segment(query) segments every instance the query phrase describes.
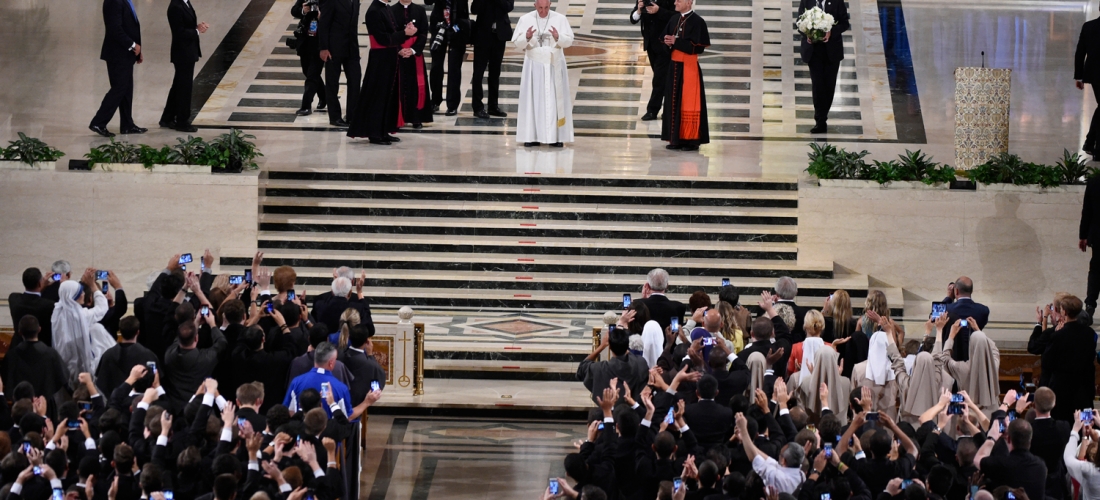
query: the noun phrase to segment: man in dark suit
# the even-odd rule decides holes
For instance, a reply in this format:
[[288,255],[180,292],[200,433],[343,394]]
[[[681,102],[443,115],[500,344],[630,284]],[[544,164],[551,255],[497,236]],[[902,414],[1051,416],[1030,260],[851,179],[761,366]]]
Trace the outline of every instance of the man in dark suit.
[[1030,452],[1033,440],[1033,430],[1031,424],[1025,419],[1019,418],[1008,424],[1003,437],[998,425],[992,425],[987,435],[985,443],[980,447],[974,459],[975,463],[988,482],[991,488],[1002,486],[1021,487],[1026,490],[1028,498],[1045,498],[1047,473],[1045,461]]
[[1046,462],[1047,470],[1046,493],[1049,498],[1064,498],[1067,471],[1063,459],[1063,453],[1069,438],[1071,427],[1070,423],[1065,421],[1051,418],[1051,413],[1056,404],[1055,392],[1046,387],[1040,387],[1034,394],[1034,400],[1036,415],[1031,421],[1033,433],[1031,452]]
[[[21,293],[13,293],[9,295],[8,302],[13,325],[18,325],[20,320],[23,316],[30,315],[36,318],[42,326],[42,330],[39,334],[39,340],[48,346],[52,346],[52,334],[51,325],[52,313],[55,302],[42,297],[41,291],[47,283],[40,270],[36,268],[28,268],[23,273],[22,280],[25,291]],[[13,336],[9,349],[16,347],[23,339],[17,332]]]
[[104,137],[113,137],[107,126],[117,109],[120,114],[120,133],[125,134],[138,134],[145,133],[147,129],[135,126],[132,117],[133,83],[133,66],[142,62],[140,26],[134,5],[131,0],[104,0],[102,9],[105,28],[105,35],[101,50],[100,58],[106,62],[111,88],[105,96],[99,109],[89,125],[90,130]]
[[55,393],[68,385],[69,373],[64,362],[56,350],[39,341],[38,336],[41,329],[37,319],[30,315],[22,317],[16,325],[16,333],[25,340],[20,345],[9,350],[5,358],[7,366],[7,375],[3,381],[11,388],[24,381],[29,382],[34,389],[34,394],[46,396],[47,400],[52,400]]
[[843,38],[842,34],[850,29],[849,14],[844,0],[801,0],[798,15],[815,7],[821,8],[824,12],[833,16],[835,24],[822,42],[812,43],[803,35],[800,48],[801,59],[808,65],[811,78],[815,125],[810,132],[814,134],[826,133],[827,127],[827,117],[833,101],[839,69],[844,56]]
[[331,332],[338,331],[340,318],[346,309],[352,308],[358,312],[360,317],[360,324],[367,325],[373,336],[374,328],[369,303],[365,298],[361,297],[364,278],[355,280],[356,292],[354,299],[351,290],[351,282],[344,276],[339,276],[333,280],[332,291],[320,295],[315,299],[313,308],[311,312],[316,322],[324,324]]
[[197,22],[197,15],[190,0],[171,0],[167,12],[167,17],[172,34],[171,53],[171,61],[174,67],[174,78],[159,124],[162,128],[173,128],[182,132],[197,132],[197,128],[193,127],[190,122],[192,90],[195,64],[201,56],[199,34],[207,32],[208,24]]
[[797,295],[797,285],[794,279],[787,276],[778,278],[775,288],[777,299],[775,303],[776,306],[785,305],[791,308],[795,319],[795,323],[790,330],[791,335],[790,340],[792,345],[801,342],[805,340],[804,323],[806,314],[811,308],[799,306],[794,302]]
[[[285,393],[287,385],[285,375],[294,357],[293,344],[287,339],[285,334],[273,337],[270,347],[265,349],[265,334],[261,327],[254,325],[245,331],[237,345],[229,356],[231,371],[230,378],[234,383],[232,390],[225,388],[227,394],[236,394],[237,388],[244,384],[258,381],[262,383],[265,391],[277,395]],[[268,407],[278,402],[274,400]],[[262,412],[267,407],[261,407]]]
[[320,57],[325,63],[325,82],[330,126],[347,127],[349,123],[344,119],[340,102],[338,98],[341,69],[345,73],[347,84],[347,110],[355,110],[359,99],[361,79],[361,72],[358,36],[359,0],[323,0],[320,5],[320,9],[323,14],[319,18],[317,35]]
[[[461,89],[461,70],[471,32],[472,25],[469,18],[470,14],[468,0],[425,0],[426,5],[434,5],[429,22],[432,32],[432,37],[431,66],[429,79],[432,102],[435,111],[438,111],[443,100],[443,87],[444,61],[446,58],[447,86],[447,101],[446,116],[456,116],[462,98]],[[442,27],[444,35],[436,48],[435,41],[440,31]]]
[[643,298],[635,300],[642,303],[648,308],[650,319],[657,322],[663,331],[669,327],[671,323],[671,318],[675,317],[682,323],[687,309],[683,303],[668,299],[665,295],[668,285],[669,277],[666,270],[658,268],[650,271],[647,276],[647,280],[643,287]]
[[[1093,19],[1085,23],[1082,27],[1075,53],[1074,77],[1076,88],[1083,90],[1085,84],[1091,85],[1097,102],[1100,102],[1100,50],[1100,19]],[[1100,131],[1100,107],[1093,114],[1083,149],[1087,153],[1093,156],[1097,156],[1097,135]]]
[[380,390],[384,388],[386,379],[386,373],[373,355],[372,345],[370,339],[374,333],[373,329],[369,328],[365,325],[361,324],[352,328],[349,334],[349,348],[344,352],[343,362],[354,377],[349,387],[353,406],[358,406],[372,390],[371,386],[372,382],[377,382]]
[[[1084,194],[1079,233],[1079,249],[1084,253],[1088,247],[1093,247],[1093,253],[1090,261],[1085,302],[1086,310],[1091,317],[1096,311],[1098,295],[1100,297],[1100,259],[1097,255],[1096,246],[1100,244],[1100,176],[1094,176],[1088,180]],[[1100,61],[1096,64],[1100,67]],[[1100,108],[1097,115],[1100,116]]]
[[714,376],[706,374],[697,383],[698,402],[686,406],[684,414],[684,420],[694,432],[700,446],[705,449],[726,443],[732,434],[733,413],[730,408],[718,404],[714,401],[718,391],[718,381]]
[[970,332],[974,330],[984,330],[989,318],[989,307],[976,302],[972,299],[973,283],[969,277],[961,276],[955,282],[957,296],[955,302],[946,306],[946,312],[948,316],[948,321],[941,334],[941,344],[945,343],[950,333],[951,326],[959,319],[974,318],[978,325],[970,325],[966,328],[961,329],[954,342],[954,347],[952,351],[952,358],[957,361],[967,361],[969,357],[969,344]]
[[641,31],[643,39],[643,47],[647,54],[650,65],[654,73],[652,84],[653,89],[647,106],[647,111],[641,119],[645,121],[655,120],[662,107],[668,68],[671,55],[670,49],[663,41],[663,33],[669,21],[676,12],[673,0],[639,0],[630,15],[630,23],[635,24],[641,23]]
[[137,342],[140,328],[140,321],[132,315],[121,319],[119,329],[122,337],[119,343],[105,351],[101,357],[95,373],[95,380],[100,392],[104,394],[110,394],[127,379],[133,367],[137,365],[145,366],[150,362],[158,361],[156,354]]
[[[514,7],[514,0],[473,0],[471,11],[478,16],[473,26],[474,64],[472,84],[473,110],[476,117],[483,119],[494,117],[507,117],[507,113],[501,110],[498,103],[501,66],[505,50],[505,43],[511,40],[513,31],[508,14]],[[482,83],[485,75],[486,68],[488,68],[488,111],[484,108]]]
[[57,260],[51,266],[51,274],[48,278],[47,284],[41,291],[42,297],[55,302],[59,301],[59,295],[58,293],[61,282],[71,279],[71,266],[69,262],[64,260]]

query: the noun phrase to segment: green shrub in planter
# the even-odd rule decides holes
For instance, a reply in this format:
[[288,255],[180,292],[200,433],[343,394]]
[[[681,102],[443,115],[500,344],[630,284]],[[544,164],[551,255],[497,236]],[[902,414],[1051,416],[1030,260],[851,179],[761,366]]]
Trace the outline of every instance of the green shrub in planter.
[[1087,160],[1077,153],[1071,153],[1068,149],[1064,149],[1063,158],[1054,165],[1059,174],[1061,183],[1069,185],[1078,184],[1084,184],[1090,178],[1100,173],[1100,170],[1088,166]]
[[808,155],[810,162],[807,171],[812,175],[820,179],[836,179],[836,173],[833,168],[833,158],[837,152],[837,148],[827,143],[822,144],[814,142],[809,144],[811,151]]
[[237,129],[232,129],[227,133],[219,136],[209,143],[205,155],[206,161],[213,169],[225,172],[240,172],[246,167],[250,169],[255,169],[259,167],[254,160],[259,156],[263,156],[256,145],[248,139],[255,139],[254,135],[246,134]]
[[38,162],[51,162],[56,161],[66,154],[57,149],[49,146],[39,139],[26,136],[23,132],[18,132],[18,140],[10,141],[8,148],[0,148],[0,159],[11,161],[19,161],[31,165]]
[[95,147],[88,153],[83,156],[89,160],[89,168],[94,168],[95,164],[108,163],[140,163],[139,147],[129,143],[116,140],[112,137],[109,143]]
[[902,177],[899,162],[893,160],[885,162],[874,160],[872,166],[867,174],[867,180],[872,180],[882,184],[886,184],[892,181],[903,180],[907,180]]
[[866,150],[859,152],[850,152],[839,148],[833,157],[833,167],[838,179],[872,179],[873,174],[871,166],[863,159],[870,154]]
[[159,149],[143,144],[139,146],[138,155],[138,162],[143,164],[146,169],[152,169],[154,165],[163,165],[171,163],[170,159],[171,149],[168,145]]
[[202,137],[194,137],[189,135],[186,139],[182,138],[177,138],[178,144],[171,146],[168,156],[168,162],[173,164],[196,165],[200,165],[205,164],[207,151],[209,144],[204,141]]

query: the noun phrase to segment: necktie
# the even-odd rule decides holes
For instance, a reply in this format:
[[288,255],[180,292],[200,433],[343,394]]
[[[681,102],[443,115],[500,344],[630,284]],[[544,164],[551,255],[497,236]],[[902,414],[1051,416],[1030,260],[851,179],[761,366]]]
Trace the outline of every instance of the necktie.
[[136,21],[138,17],[136,13],[136,10],[132,1],[133,0],[127,0],[128,3],[131,9],[133,15]]

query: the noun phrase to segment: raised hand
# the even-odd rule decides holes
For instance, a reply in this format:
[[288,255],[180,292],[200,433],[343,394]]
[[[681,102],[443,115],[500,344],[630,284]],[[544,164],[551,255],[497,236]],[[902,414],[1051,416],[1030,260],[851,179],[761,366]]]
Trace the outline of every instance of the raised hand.
[[526,38],[527,40],[531,40],[536,30],[533,26],[531,28],[530,26],[526,33]]

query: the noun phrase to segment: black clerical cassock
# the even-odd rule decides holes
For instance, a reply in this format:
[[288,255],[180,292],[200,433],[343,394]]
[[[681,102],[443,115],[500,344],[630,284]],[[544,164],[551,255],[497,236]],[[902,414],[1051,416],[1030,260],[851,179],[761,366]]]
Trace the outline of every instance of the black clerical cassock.
[[388,144],[392,138],[387,134],[395,129],[398,104],[396,83],[398,60],[398,51],[406,38],[403,28],[398,27],[388,5],[380,0],[373,0],[365,16],[365,22],[369,35],[370,49],[368,63],[358,105],[354,115],[351,120],[347,136],[354,138],[369,138],[372,143]]
[[671,63],[669,67],[662,126],[662,140],[669,141],[668,149],[696,150],[700,144],[709,143],[709,134],[704,87],[698,57],[710,44],[709,35],[705,21],[693,11],[671,18],[665,30],[665,35],[675,36],[675,40],[672,46]]
[[396,126],[399,128],[410,122],[417,129],[423,122],[431,122],[433,112],[429,93],[427,73],[423,53],[428,36],[429,26],[425,7],[413,3],[405,4],[399,2],[390,7],[392,15],[398,25],[403,26],[413,22],[417,28],[417,34],[407,38],[401,46],[402,49],[411,49],[414,53],[409,57],[399,57],[397,85],[400,98]]

